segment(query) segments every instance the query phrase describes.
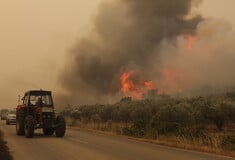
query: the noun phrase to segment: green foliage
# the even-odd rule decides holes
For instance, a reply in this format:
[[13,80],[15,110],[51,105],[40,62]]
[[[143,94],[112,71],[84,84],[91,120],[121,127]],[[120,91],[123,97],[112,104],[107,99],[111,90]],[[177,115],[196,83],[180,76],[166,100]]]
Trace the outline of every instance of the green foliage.
[[122,129],[122,133],[123,135],[132,136],[134,135],[134,130],[133,132],[132,128],[125,127]]
[[211,124],[215,125],[219,131],[222,131],[225,125],[231,123],[235,123],[235,99],[230,96],[212,96],[204,97],[182,98],[175,98],[165,95],[160,95],[154,99],[134,100],[128,97],[122,99],[119,103],[103,105],[98,104],[92,105],[84,105],[73,107],[69,106],[65,108],[61,114],[65,115],[77,120],[83,120],[95,122],[123,122],[126,124],[131,124],[130,128],[126,126],[122,129],[122,134],[140,137],[148,136],[152,137],[156,137],[162,134],[173,134],[173,135],[185,137],[193,140],[203,138],[208,145],[211,140],[205,135],[203,130]]
[[172,122],[161,121],[155,120],[156,121],[152,122],[151,126],[157,131],[158,135],[163,134],[177,134],[179,130],[180,126],[178,123]]

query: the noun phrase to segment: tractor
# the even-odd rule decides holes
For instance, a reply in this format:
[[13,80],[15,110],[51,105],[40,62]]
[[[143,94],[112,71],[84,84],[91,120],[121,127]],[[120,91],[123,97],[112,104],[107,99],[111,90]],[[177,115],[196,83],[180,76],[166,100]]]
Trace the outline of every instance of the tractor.
[[33,138],[35,129],[42,129],[45,136],[46,135],[52,135],[54,134],[58,137],[64,137],[66,129],[66,125],[64,117],[59,115],[57,117],[55,114],[54,106],[52,97],[52,93],[51,91],[39,90],[32,90],[25,92],[24,97],[20,100],[22,100],[21,104],[19,98],[19,104],[16,109],[16,134],[19,135],[24,135],[28,138]]

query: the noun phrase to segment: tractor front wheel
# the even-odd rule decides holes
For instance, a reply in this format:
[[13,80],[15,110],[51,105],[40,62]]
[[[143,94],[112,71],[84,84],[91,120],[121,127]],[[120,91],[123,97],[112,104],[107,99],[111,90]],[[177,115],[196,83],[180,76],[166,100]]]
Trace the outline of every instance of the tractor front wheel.
[[64,137],[66,129],[66,125],[65,120],[63,116],[57,116],[55,123],[56,125],[55,132],[57,137]]

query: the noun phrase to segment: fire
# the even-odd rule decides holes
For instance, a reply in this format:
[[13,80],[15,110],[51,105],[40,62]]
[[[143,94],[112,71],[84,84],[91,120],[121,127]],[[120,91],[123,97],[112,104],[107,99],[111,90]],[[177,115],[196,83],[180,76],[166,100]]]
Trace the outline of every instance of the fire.
[[132,75],[133,77],[134,71],[128,71],[130,72],[123,73],[121,77],[121,83],[122,87],[121,89],[123,93],[125,93],[130,92],[130,91],[135,93],[137,94],[139,93],[139,89],[137,85],[131,80],[130,79]]
[[153,81],[149,81],[137,80],[132,80],[136,73],[135,71],[130,71],[122,74],[120,78],[121,84],[121,89],[122,93],[126,96],[129,96],[135,99],[141,99],[145,93],[149,90],[153,90],[154,88]]
[[193,45],[194,41],[195,43],[196,37],[188,34],[183,37],[187,40],[186,49],[191,50],[192,50]]
[[189,80],[188,80],[186,75],[184,74],[179,70],[175,70],[167,68],[165,68],[161,70],[161,75],[163,76],[159,79],[154,81],[147,81],[142,79],[136,78],[134,77],[138,74],[134,71],[129,71],[122,74],[120,78],[121,88],[123,95],[133,97],[131,98],[138,99],[142,99],[143,95],[154,94],[170,94],[179,93],[183,90],[188,88],[190,85]]

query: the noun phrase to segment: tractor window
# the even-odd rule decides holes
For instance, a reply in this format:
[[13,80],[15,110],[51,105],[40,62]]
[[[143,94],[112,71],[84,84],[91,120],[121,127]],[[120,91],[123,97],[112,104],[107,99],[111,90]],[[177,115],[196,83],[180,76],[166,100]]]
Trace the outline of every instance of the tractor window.
[[28,100],[29,96],[28,95],[24,97],[24,99],[23,104],[26,105],[28,104]]
[[52,100],[51,96],[47,95],[43,95],[42,98],[42,104],[45,105],[52,105]]
[[[37,101],[39,97],[40,97],[42,96],[37,96],[31,95],[30,98],[30,105],[37,105]],[[39,103],[38,105],[40,105]]]
[[30,105],[41,106],[45,105],[46,106],[51,106],[52,104],[52,99],[50,95],[31,95],[30,98]]

